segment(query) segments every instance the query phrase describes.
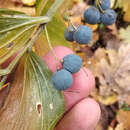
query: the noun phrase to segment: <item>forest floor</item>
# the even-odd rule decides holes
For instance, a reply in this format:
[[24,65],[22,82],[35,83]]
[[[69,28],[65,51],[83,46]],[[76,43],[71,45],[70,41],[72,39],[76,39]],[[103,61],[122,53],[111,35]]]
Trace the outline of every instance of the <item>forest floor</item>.
[[[90,96],[94,98],[95,100],[99,102],[102,111],[102,115],[99,123],[96,130],[130,130],[130,73],[130,12],[130,1],[126,0],[112,0],[112,5],[117,13],[117,20],[115,24],[107,27],[102,24],[90,25],[84,23],[83,18],[83,13],[89,6],[93,4],[92,2],[78,0],[74,0],[69,7],[67,11],[72,22],[76,26],[80,26],[78,25],[84,24],[90,26],[94,32],[93,39],[89,45],[85,45],[77,46],[76,43],[71,43],[72,48],[78,55],[82,57],[83,61],[83,65],[92,71],[95,77],[96,83],[96,89],[92,92]],[[0,0],[0,7],[5,8],[9,8],[14,9],[18,11],[23,11],[27,13],[32,16],[35,14],[35,10],[33,6],[28,6],[23,4],[21,0],[8,0],[8,2]],[[67,27],[67,22],[64,20],[65,23]],[[117,2],[115,5],[115,1]]]

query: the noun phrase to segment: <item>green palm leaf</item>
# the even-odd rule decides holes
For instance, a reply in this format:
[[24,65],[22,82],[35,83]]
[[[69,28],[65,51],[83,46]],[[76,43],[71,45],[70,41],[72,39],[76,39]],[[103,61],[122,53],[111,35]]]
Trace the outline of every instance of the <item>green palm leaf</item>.
[[14,29],[27,25],[31,25],[38,24],[48,23],[50,20],[50,18],[45,16],[41,17],[40,16],[38,17],[28,17],[30,16],[26,17],[27,16],[23,17],[25,16],[21,17],[22,16],[18,17],[19,16],[13,17],[8,17],[4,16],[6,17],[0,17],[0,33],[6,32],[11,30]]
[[[53,87],[50,81],[51,81],[51,74],[50,72],[42,60],[33,52],[29,52],[31,53],[26,53],[20,62],[15,75],[15,78],[12,85],[11,90],[2,109],[1,108],[0,117],[0,129],[5,130],[53,130],[57,122],[61,117],[64,112],[65,107],[63,95]],[[6,111],[2,111],[5,110],[6,108]]]
[[0,16],[17,16],[15,15],[21,16],[19,15],[23,16],[27,16],[25,13],[12,10],[3,8],[0,8]]

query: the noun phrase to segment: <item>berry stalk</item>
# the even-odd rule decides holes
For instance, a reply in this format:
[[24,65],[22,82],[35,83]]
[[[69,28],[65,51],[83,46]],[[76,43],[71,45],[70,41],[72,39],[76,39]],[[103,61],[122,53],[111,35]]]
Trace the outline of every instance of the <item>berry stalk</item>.
[[[50,40],[46,26],[45,25],[45,30],[46,36],[50,50],[51,50],[56,61],[61,62],[62,62],[62,61],[58,59],[54,50],[50,41]],[[57,62],[56,66],[58,70],[59,69],[58,64]]]
[[101,6],[101,1],[100,0],[96,0],[96,7],[99,8],[102,13],[104,13],[104,11]]

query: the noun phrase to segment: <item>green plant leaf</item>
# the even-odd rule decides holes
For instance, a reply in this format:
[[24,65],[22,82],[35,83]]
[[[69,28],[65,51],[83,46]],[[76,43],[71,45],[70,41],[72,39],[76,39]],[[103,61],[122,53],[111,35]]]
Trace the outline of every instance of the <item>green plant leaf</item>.
[[0,64],[1,64],[7,60],[8,58],[12,56],[16,53],[22,48],[23,48],[26,43],[29,39],[34,29],[35,28],[30,28],[32,29],[29,29],[26,31],[20,36],[15,40],[11,43],[14,44],[14,45],[9,48],[7,47],[6,51],[7,49],[7,51],[0,56]]
[[[10,73],[19,60],[27,50],[27,49],[32,48],[33,45],[36,41],[40,34],[43,30],[44,26],[42,26],[38,28],[35,32],[36,33],[32,33],[34,34],[30,36],[32,37],[29,37],[27,36],[28,39],[26,43],[25,41],[21,44],[25,43],[23,47],[21,47],[21,48],[17,54],[17,57],[15,53],[15,57],[13,59],[6,68],[2,68],[2,70],[0,67],[0,76],[6,75]],[[29,32],[27,32],[27,34],[31,32],[30,31],[31,30],[26,30],[29,31]],[[1,48],[1,50],[4,52],[6,52],[6,50],[3,51]],[[0,59],[3,60],[3,59],[4,58]],[[20,39],[21,41],[21,38]],[[12,49],[11,50],[12,52]]]
[[57,122],[61,117],[64,112],[65,107],[63,95],[53,87],[50,81],[51,77],[51,73],[50,72],[42,60],[33,52],[29,52],[31,53],[26,53],[22,59],[20,61],[12,85],[10,92],[0,112],[0,129],[5,130],[35,130],[53,130]]
[[[52,5],[47,12],[46,16],[47,15],[49,17],[53,18],[53,17],[61,5],[63,4],[64,0],[56,0]],[[45,13],[41,12],[44,13],[42,15]]]
[[27,25],[41,24],[48,23],[50,20],[50,18],[46,16],[39,17],[41,16],[37,17],[31,17],[27,16],[29,17],[25,16],[21,16],[23,17],[19,16],[19,17],[17,16],[11,17],[10,15],[8,16],[3,16],[5,17],[1,16],[0,19],[0,33],[6,32],[11,30],[14,29]]
[[1,33],[0,34],[0,49],[7,46],[20,36],[26,31],[35,26],[36,25],[25,25],[27,26],[20,27],[20,28],[9,31],[8,30],[8,34],[7,32]]
[[14,16],[18,15],[19,17],[19,15],[23,16],[27,16],[25,13],[12,10],[3,8],[0,8],[0,16],[6,16],[4,15],[8,16],[11,15],[9,16]]
[[[60,0],[55,0],[55,4],[53,0],[46,1],[46,3],[42,9],[43,10],[40,10],[41,6],[41,3],[45,0],[37,0],[39,1],[36,9],[36,13],[39,14],[39,11],[41,15],[48,15],[52,17],[55,14],[55,15],[52,20],[52,21],[48,23],[47,27],[50,39],[51,42],[53,47],[57,46],[58,45],[63,45],[69,47],[70,47],[70,46],[69,42],[66,41],[64,37],[64,33],[65,29],[66,28],[62,17],[61,16],[59,11],[58,11],[55,13],[54,12],[59,8],[55,8],[56,4],[58,3],[60,5],[63,1],[64,0],[60,1],[61,3],[59,3],[58,2]],[[39,39],[38,40],[36,45],[35,45],[37,53],[42,57],[43,56],[47,53],[50,49],[48,45],[48,42],[46,38],[45,32],[44,30],[42,34],[41,34]],[[51,8],[50,10],[48,9]],[[59,7],[58,5],[57,7]]]
[[50,0],[36,0],[36,15],[39,16],[40,16],[44,8],[48,2]]
[[[30,17],[22,13],[15,11],[3,9],[0,9],[0,64],[4,63],[4,62],[12,56],[15,55],[16,52],[20,50],[19,49],[23,48],[27,41],[28,41],[34,30],[34,27],[38,25],[36,24],[42,24],[46,23],[50,21],[50,18],[45,16],[35,17]],[[5,71],[1,70],[0,71],[0,75],[1,75],[5,74],[6,70]],[[9,70],[8,71],[9,73]]]

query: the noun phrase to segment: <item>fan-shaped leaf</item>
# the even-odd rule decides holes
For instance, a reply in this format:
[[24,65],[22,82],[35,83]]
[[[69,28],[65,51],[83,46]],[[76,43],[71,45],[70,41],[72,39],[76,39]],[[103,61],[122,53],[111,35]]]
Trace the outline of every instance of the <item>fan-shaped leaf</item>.
[[[6,49],[7,51],[0,56],[0,64],[1,64],[6,61],[6,60],[17,52],[18,52],[19,49],[23,48],[26,43],[29,39],[34,29],[35,28],[30,28],[32,29],[29,29],[26,31],[20,36],[15,40],[11,43],[13,44],[15,44],[10,47],[6,47]],[[0,52],[2,49],[4,48],[0,49]]]
[[[14,67],[17,63],[19,60],[27,50],[28,49],[30,48],[28,47],[32,47],[32,46],[37,39],[39,35],[43,29],[44,26],[42,26],[36,30],[34,34],[33,32],[33,36],[32,34],[30,39],[28,36],[26,38],[28,39],[26,43],[24,42],[26,41],[22,42],[22,44],[25,43],[24,47],[21,47],[20,51],[16,57],[15,55],[15,58],[9,63],[8,67],[7,67],[4,69],[0,69],[0,76],[9,74]],[[30,33],[30,29],[29,31],[28,29],[27,34]],[[17,47],[21,46],[18,44],[18,46],[16,46],[16,50],[17,48]],[[3,58],[1,59],[2,61],[0,62],[4,62],[3,59]],[[5,55],[4,59],[5,61],[5,57],[9,55]],[[3,51],[1,48],[1,50],[4,52],[6,52],[6,50]],[[21,40],[20,38],[19,40]],[[12,49],[11,51],[13,51]]]
[[10,31],[9,30],[7,34],[7,32],[1,33],[0,34],[0,49],[4,47],[9,45],[10,44],[21,35],[26,31],[35,26],[36,25],[28,25],[21,27]]
[[15,54],[19,49],[23,48],[26,43],[29,39],[34,29],[34,27],[31,28],[26,31],[16,39],[12,41],[11,45],[12,44],[10,47],[6,46],[6,47],[0,49],[0,51],[4,50],[4,51],[0,56],[0,64],[1,64],[7,60],[9,58]]
[[12,10],[3,8],[0,8],[0,16],[17,16],[15,15],[21,16],[19,15],[23,16],[27,16],[25,13]]
[[20,17],[16,16],[17,17],[13,16],[15,17],[10,16],[12,17],[4,16],[6,17],[0,17],[0,33],[6,32],[11,30],[14,29],[27,25],[31,25],[38,24],[48,23],[50,20],[50,18],[45,16],[39,17],[31,17],[27,16],[29,17],[25,16],[21,17],[20,15]]
[[3,130],[53,130],[55,125],[63,113],[64,111],[64,101],[63,97],[60,92],[55,89],[50,82],[51,74],[46,66],[39,56],[32,52],[25,54],[23,58],[21,60],[17,69],[15,76],[10,92],[2,109],[1,108],[0,117],[0,129]]

